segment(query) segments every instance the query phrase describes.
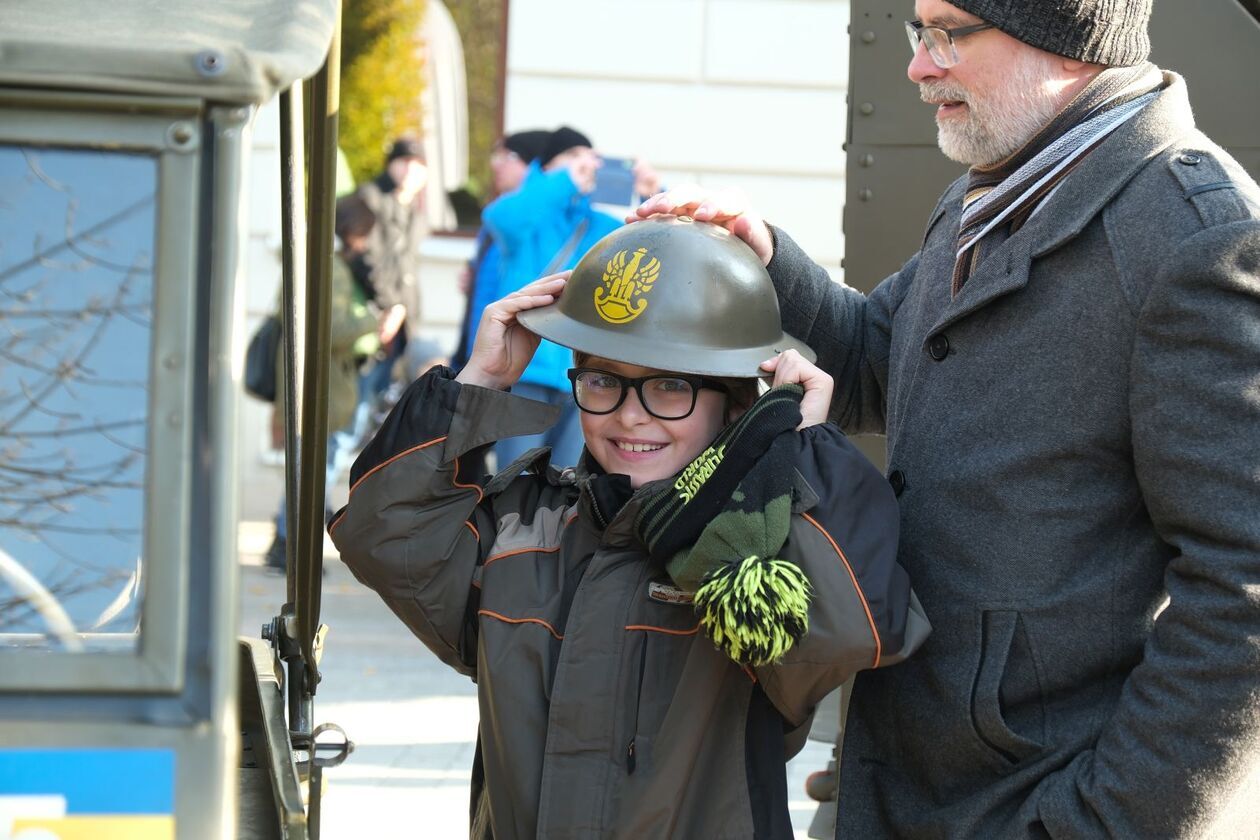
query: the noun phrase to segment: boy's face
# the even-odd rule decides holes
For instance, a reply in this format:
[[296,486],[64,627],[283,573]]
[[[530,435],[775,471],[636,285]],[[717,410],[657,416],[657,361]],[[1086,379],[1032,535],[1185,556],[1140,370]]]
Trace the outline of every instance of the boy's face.
[[[587,448],[596,461],[609,473],[628,475],[635,489],[648,482],[670,477],[701,453],[722,429],[726,395],[721,391],[703,388],[698,391],[694,411],[687,417],[675,420],[661,420],[649,414],[643,407],[634,389],[628,389],[622,404],[610,414],[600,415],[580,411],[580,421]],[[582,367],[595,368],[630,378],[637,378],[656,374],[669,375],[669,371],[615,362],[594,356],[583,362]]]

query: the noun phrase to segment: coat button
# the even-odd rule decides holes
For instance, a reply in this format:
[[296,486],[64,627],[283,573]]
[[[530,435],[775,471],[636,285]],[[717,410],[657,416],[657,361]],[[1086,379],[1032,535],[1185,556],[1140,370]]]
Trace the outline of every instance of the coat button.
[[1185,153],[1180,156],[1179,161],[1181,163],[1188,166],[1193,166],[1199,164],[1202,159],[1199,155],[1191,153]]
[[888,480],[896,496],[900,497],[905,488],[905,478],[904,473],[898,469],[889,474]]
[[944,333],[935,335],[929,340],[928,349],[931,358],[937,361],[942,361],[947,357],[950,351],[950,344]]

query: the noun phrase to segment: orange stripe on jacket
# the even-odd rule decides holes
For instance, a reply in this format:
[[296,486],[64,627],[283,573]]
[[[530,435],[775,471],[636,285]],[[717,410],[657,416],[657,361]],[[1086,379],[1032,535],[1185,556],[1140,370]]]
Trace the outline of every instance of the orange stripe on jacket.
[[442,442],[446,440],[446,436],[442,436],[403,451],[374,467],[362,476],[349,490],[351,495],[359,485],[371,475],[392,463],[408,455]]
[[689,630],[680,630],[644,625],[628,625],[623,628],[627,631],[642,631],[663,633],[668,635],[685,636],[695,635],[701,629],[698,623],[695,627]]
[[483,565],[487,566],[501,559],[521,554],[533,552],[544,553],[554,553],[558,551],[561,546],[557,544],[556,546],[548,547],[537,546],[525,547],[504,552],[487,558]]
[[[478,495],[478,505],[484,497],[484,493],[480,485],[474,484],[461,484],[452,477],[452,483],[456,488],[463,489],[471,489],[476,491]],[[454,475],[458,477],[459,469],[459,459],[457,456],[454,460]]]
[[495,612],[484,609],[480,609],[477,614],[493,618],[511,624],[516,624],[531,623],[540,625],[544,627],[558,640],[563,640],[563,635],[559,634],[551,624],[542,619],[529,617],[516,619],[507,617]]
[[825,528],[816,520],[807,513],[803,513],[802,517],[816,527],[832,546],[841,560],[855,588],[867,618],[873,637],[875,645],[875,653],[873,667],[877,667],[882,654],[882,644],[867,599],[845,554]]
[[[424,449],[446,440],[446,436],[442,436],[406,450],[388,459],[367,472],[351,487],[349,493],[352,494],[359,485],[370,476],[384,467],[405,456]],[[476,491],[478,495],[478,503],[485,497],[481,487],[475,484],[462,484],[452,479],[453,486],[460,489],[471,489]],[[344,517],[344,513],[327,526],[330,537]],[[480,534],[470,521],[466,523],[479,543],[480,541]],[[459,468],[459,461],[457,456],[454,460],[454,469],[457,476]]]

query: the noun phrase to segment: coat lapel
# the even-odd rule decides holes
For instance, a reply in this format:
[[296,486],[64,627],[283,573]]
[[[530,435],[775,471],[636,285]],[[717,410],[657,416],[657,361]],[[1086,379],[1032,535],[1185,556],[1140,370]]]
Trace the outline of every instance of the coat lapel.
[[[1166,89],[1145,109],[1119,129],[1083,161],[1026,225],[985,257],[958,296],[948,302],[924,340],[1001,297],[1021,289],[1029,282],[1032,262],[1074,239],[1096,215],[1119,193],[1139,169],[1194,127],[1184,80],[1174,73],[1165,72]],[[934,268],[932,281],[948,283],[953,263],[947,268]]]
[[[984,307],[995,299],[1011,293],[1025,286],[1029,279],[1030,259],[1025,228],[1018,234],[1008,239],[986,256],[963,287],[958,295],[950,300],[933,326],[925,340],[957,321]],[[953,265],[951,261],[947,270],[941,273],[939,281],[945,284],[947,296]]]

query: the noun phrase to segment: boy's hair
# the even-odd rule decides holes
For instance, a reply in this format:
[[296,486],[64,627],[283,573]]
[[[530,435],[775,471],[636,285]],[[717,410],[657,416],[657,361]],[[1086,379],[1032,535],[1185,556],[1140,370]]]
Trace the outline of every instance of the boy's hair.
[[358,194],[351,194],[343,197],[337,201],[335,209],[335,232],[338,238],[344,243],[348,237],[364,237],[369,235],[377,223],[375,214],[364,200]]
[[[765,390],[765,383],[763,379],[751,378],[713,377],[727,387],[727,397],[723,422],[729,424],[737,414],[747,410]],[[573,356],[575,366],[581,367],[587,364],[594,355],[575,350]],[[688,377],[692,374],[679,373],[679,376]]]

